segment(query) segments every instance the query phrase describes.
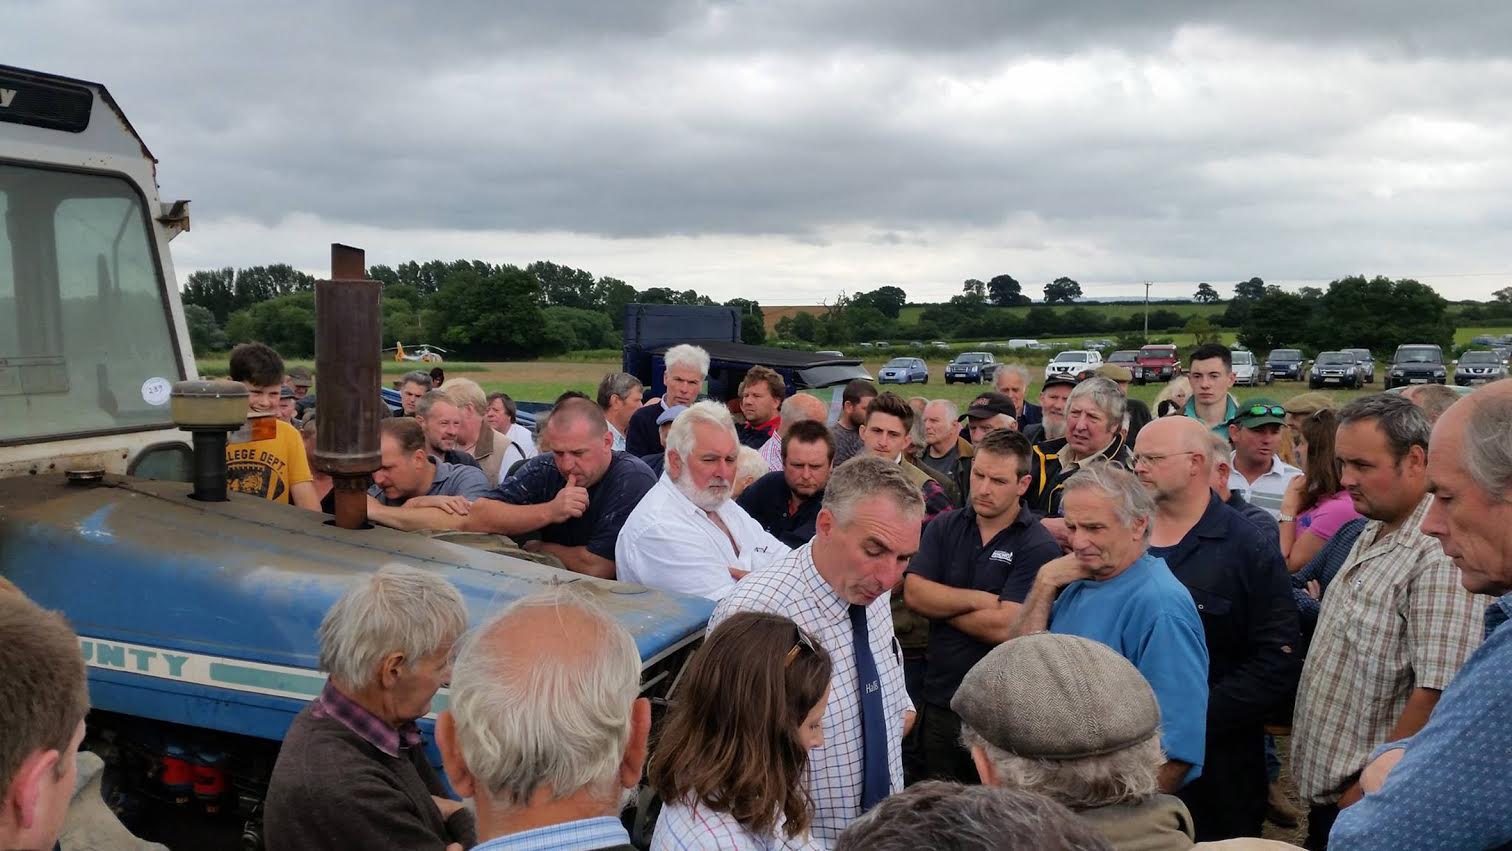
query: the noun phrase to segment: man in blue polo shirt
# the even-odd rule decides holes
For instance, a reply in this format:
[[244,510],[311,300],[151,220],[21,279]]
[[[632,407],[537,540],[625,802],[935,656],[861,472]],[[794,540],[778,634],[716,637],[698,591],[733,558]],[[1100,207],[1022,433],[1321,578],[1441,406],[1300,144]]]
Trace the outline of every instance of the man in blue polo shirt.
[[960,718],[948,707],[966,672],[1004,639],[1042,564],[1060,556],[1060,547],[1022,500],[1029,484],[1030,444],[1019,432],[1003,428],[981,436],[974,447],[969,504],[963,509],[943,514],[925,528],[920,546],[905,576],[904,599],[910,609],[931,619],[926,655],[928,662],[923,682],[922,747],[925,772],[930,776],[972,783],[979,781],[969,753],[960,742]]
[[1110,464],[1090,464],[1066,481],[1062,504],[1072,553],[1043,565],[1008,638],[1045,630],[1093,639],[1106,644],[1130,661],[1150,683],[1161,711],[1161,744],[1167,758],[1159,773],[1160,791],[1171,793],[1203,773],[1208,696],[1208,657],[1199,615],[1191,596],[1160,559],[1146,552],[1155,510],[1152,499],[1135,476]]
[[380,468],[373,473],[373,484],[369,491],[369,517],[374,522],[391,526],[388,520],[400,512],[439,504],[427,497],[462,497],[468,500],[478,499],[489,491],[489,484],[484,473],[478,468],[447,463],[428,453],[423,428],[414,418],[386,418],[380,422]]
[[567,398],[551,409],[544,436],[550,450],[527,461],[515,474],[477,501],[451,500],[446,507],[406,510],[405,528],[457,529],[518,537],[536,535],[524,544],[527,550],[552,554],[573,571],[613,580],[615,544],[624,521],[657,479],[641,459],[611,449],[613,438],[601,408],[586,398]]

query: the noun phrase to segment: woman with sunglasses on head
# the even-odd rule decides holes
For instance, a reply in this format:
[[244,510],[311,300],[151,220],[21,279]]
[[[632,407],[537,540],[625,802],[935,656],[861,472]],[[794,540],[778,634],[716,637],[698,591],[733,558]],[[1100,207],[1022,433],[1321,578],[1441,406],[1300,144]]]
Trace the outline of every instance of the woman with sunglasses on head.
[[1333,410],[1324,408],[1302,419],[1296,449],[1303,475],[1294,477],[1283,496],[1280,517],[1280,546],[1290,572],[1295,573],[1304,567],[1341,526],[1359,517],[1349,493],[1341,485],[1341,467],[1334,450],[1337,418]]
[[654,748],[649,767],[649,781],[664,803],[651,843],[652,851],[715,849],[750,851],[816,849],[807,832],[814,811],[804,782],[809,750],[824,745],[823,717],[828,700],[832,666],[828,653],[786,617],[748,611],[734,615],[716,627],[690,661]]

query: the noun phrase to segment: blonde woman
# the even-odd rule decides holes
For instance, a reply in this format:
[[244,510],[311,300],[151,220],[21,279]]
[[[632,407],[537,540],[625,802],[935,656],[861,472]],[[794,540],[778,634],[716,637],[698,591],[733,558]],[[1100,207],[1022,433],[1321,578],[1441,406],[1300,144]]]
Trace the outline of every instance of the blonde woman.
[[1156,417],[1183,415],[1187,402],[1191,396],[1192,390],[1190,382],[1186,376],[1182,375],[1171,379],[1156,397],[1155,404]]

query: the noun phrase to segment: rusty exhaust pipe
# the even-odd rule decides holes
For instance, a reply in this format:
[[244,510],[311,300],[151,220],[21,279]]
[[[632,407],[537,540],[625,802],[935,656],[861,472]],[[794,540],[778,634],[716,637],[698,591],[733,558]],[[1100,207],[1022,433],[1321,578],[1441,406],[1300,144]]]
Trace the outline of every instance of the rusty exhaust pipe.
[[331,280],[315,283],[316,325],[316,376],[319,383],[315,467],[333,477],[336,526],[347,529],[367,528],[367,479],[381,464],[379,435],[381,367],[381,283],[366,278],[364,250],[340,244],[331,244]]

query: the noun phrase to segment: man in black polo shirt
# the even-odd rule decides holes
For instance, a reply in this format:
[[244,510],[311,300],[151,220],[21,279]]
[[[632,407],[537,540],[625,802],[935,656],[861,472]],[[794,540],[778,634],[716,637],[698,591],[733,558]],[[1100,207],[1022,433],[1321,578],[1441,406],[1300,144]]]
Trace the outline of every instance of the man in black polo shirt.
[[995,646],[1008,638],[1007,633],[1043,564],[1060,556],[1060,547],[1023,501],[1029,484],[1030,445],[1020,432],[1004,429],[987,433],[976,443],[968,507],[941,515],[925,527],[920,546],[905,576],[904,595],[908,608],[931,619],[923,690],[922,747],[927,775],[972,783],[979,782],[970,756],[960,742],[960,720],[948,707],[965,674]]
[[655,476],[641,459],[610,449],[613,439],[602,411],[591,399],[567,398],[551,410],[544,435],[550,450],[529,460],[512,476],[484,497],[469,504],[464,498],[447,499],[445,508],[408,509],[397,527],[408,529],[457,529],[514,536],[539,535],[524,545],[527,550],[552,554],[571,570],[603,578],[615,578],[614,553],[620,527],[655,481]]
[[803,420],[790,425],[782,439],[783,469],[766,474],[747,487],[736,502],[768,532],[794,550],[814,538],[816,520],[831,471],[835,448],[834,438],[824,423],[813,420]]

